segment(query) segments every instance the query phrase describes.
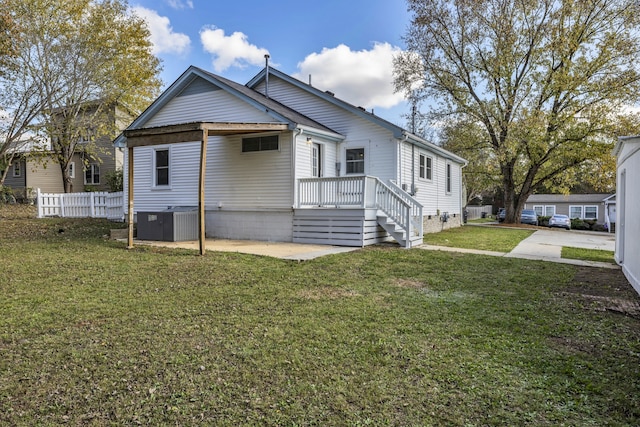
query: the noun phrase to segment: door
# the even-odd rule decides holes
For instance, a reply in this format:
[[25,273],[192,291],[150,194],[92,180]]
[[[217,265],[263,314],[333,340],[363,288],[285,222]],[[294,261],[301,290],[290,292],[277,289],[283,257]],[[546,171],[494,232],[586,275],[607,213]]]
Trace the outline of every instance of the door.
[[312,170],[312,176],[318,178],[323,176],[322,167],[321,145],[317,143],[313,143],[312,148],[312,154],[311,158],[312,164],[311,166]]

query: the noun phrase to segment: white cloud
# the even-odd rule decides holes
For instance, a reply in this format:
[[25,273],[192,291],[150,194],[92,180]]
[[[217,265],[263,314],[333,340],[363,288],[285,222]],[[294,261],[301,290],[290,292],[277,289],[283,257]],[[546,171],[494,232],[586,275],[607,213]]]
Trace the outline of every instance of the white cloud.
[[139,6],[135,6],[133,10],[135,14],[142,18],[148,23],[151,34],[151,40],[153,44],[153,54],[168,53],[177,54],[181,55],[187,53],[190,47],[191,40],[188,35],[174,32],[168,17],[161,16],[155,11]]
[[393,57],[401,52],[400,48],[392,46],[388,43],[375,43],[371,50],[352,51],[348,46],[342,44],[334,48],[325,48],[319,53],[312,53],[297,65],[300,71],[293,76],[306,82],[310,74],[312,78],[312,85],[323,90],[330,90],[338,97],[350,103],[370,109],[374,107],[390,108],[400,104],[404,99],[402,93],[394,93],[393,82]]
[[175,9],[179,10],[187,8],[193,9],[194,7],[192,0],[188,0],[184,1],[180,0],[167,0],[167,4],[171,7]]
[[248,38],[244,33],[236,32],[226,37],[224,30],[214,27],[206,27],[201,30],[200,35],[201,40],[204,50],[214,56],[213,63],[214,71],[221,72],[231,67],[245,68],[248,65],[254,65],[258,66],[264,64],[264,55],[269,53],[267,49],[260,48],[248,42]]

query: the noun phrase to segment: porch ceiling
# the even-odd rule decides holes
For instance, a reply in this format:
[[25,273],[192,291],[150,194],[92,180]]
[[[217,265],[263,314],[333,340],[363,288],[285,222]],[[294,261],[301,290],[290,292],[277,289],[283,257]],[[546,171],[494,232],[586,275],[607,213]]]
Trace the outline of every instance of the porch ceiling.
[[264,132],[273,131],[284,131],[289,129],[288,124],[282,123],[253,123],[205,122],[195,122],[191,123],[146,128],[125,130],[124,135],[127,139],[127,146],[132,147],[156,145],[172,143],[190,142],[201,141],[203,134],[203,130],[209,136],[223,136]]

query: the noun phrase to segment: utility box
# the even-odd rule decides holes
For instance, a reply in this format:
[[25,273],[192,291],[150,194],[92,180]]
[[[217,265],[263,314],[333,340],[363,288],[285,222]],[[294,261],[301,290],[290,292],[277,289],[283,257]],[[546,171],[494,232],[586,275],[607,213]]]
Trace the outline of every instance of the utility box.
[[166,210],[153,212],[137,212],[137,238],[141,240],[172,241],[183,241],[198,240],[198,213],[196,207],[174,207]]

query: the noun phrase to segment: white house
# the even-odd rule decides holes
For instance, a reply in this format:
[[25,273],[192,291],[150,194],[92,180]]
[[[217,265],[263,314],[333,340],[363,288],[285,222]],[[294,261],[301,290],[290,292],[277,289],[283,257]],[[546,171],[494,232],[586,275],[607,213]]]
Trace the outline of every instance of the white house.
[[132,186],[130,211],[135,213],[161,211],[171,207],[199,206],[200,236],[224,238],[361,246],[394,239],[407,248],[422,243],[423,231],[435,231],[462,224],[462,172],[465,160],[361,108],[347,103],[326,92],[269,67],[265,68],[245,86],[191,66],[115,140],[116,146],[127,148],[125,192]]
[[617,191],[616,195],[617,213],[615,259],[622,267],[623,272],[636,291],[640,294],[640,221],[638,217],[640,210],[640,192],[636,186],[640,181],[640,136],[620,137],[614,149],[614,154],[617,158]]

